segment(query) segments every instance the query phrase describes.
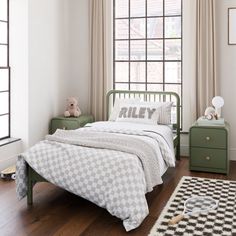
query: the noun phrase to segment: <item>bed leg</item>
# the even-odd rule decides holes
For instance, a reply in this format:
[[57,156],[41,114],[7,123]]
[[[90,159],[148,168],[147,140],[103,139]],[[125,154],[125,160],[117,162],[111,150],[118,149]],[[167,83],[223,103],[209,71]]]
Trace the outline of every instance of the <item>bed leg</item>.
[[27,188],[28,186],[27,191],[27,203],[28,205],[32,205],[33,203],[33,187],[32,174],[30,166],[29,165],[27,169],[28,169],[27,173],[28,171],[28,184]]
[[180,160],[180,143],[178,142],[176,149],[176,159],[179,160]]
[[28,205],[32,205],[33,203],[33,185],[31,181],[30,180],[28,184],[27,199],[27,203]]

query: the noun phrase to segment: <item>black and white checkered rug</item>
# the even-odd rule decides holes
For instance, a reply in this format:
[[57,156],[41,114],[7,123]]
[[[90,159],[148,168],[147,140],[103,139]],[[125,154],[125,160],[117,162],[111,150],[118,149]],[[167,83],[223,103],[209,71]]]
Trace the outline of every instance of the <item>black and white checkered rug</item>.
[[[227,181],[216,179],[209,179],[193,177],[183,177],[179,183],[157,221],[150,232],[149,236],[229,236],[236,235],[236,181]],[[216,210],[213,210],[207,213],[203,213],[196,215],[188,216],[177,224],[172,226],[167,224],[172,217],[182,213],[184,208],[184,202],[189,198],[193,196],[200,196],[209,196],[219,201],[219,204]]]

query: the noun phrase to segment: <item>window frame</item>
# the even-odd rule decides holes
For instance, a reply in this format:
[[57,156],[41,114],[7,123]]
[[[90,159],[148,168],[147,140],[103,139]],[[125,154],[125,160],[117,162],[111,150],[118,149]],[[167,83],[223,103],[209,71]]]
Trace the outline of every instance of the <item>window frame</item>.
[[[130,5],[131,0],[127,0],[128,2],[128,17],[116,17],[116,1],[118,0],[113,0],[113,60],[113,89],[115,89],[117,84],[123,84],[128,85],[128,90],[131,90],[131,84],[145,84],[145,91],[148,91],[148,85],[162,85],[163,91],[167,91],[165,88],[166,85],[173,85],[180,86],[181,96],[180,94],[181,105],[180,103],[181,109],[181,131],[183,126],[183,66],[183,0],[181,0],[181,10],[180,14],[166,15],[165,12],[165,0],[163,0],[163,12],[162,16],[147,16],[147,5],[148,0],[144,0],[145,2],[145,16],[139,16],[131,17],[130,15],[131,9],[130,11],[131,3]],[[181,28],[180,37],[172,38],[165,37],[165,28],[166,18],[170,17],[180,17],[181,21]],[[151,19],[151,18],[155,19],[159,18],[163,19],[163,37],[159,38],[147,38],[147,19]],[[148,40],[163,40],[163,50],[162,48],[163,55],[162,60],[148,60],[147,56],[148,54],[147,48],[147,44]],[[181,54],[180,60],[166,60],[165,55],[165,46],[166,40],[170,40],[168,39],[175,40],[180,40],[180,44]],[[166,82],[166,73],[165,69],[166,65],[166,62],[177,62],[181,64],[180,67],[181,71],[180,75],[181,81],[178,83],[170,83]],[[162,82],[148,82],[148,69],[147,71],[148,62],[159,62],[163,63],[163,78]],[[131,60],[130,56],[131,54],[131,41],[136,40],[145,40],[145,60]],[[131,69],[130,62],[145,62],[145,82],[137,82],[131,81]],[[130,29],[130,23],[132,19],[145,19],[145,38],[131,38]],[[116,81],[116,62],[128,62],[128,82]],[[116,20],[123,20],[121,19],[128,20],[128,39],[116,39]],[[116,60],[116,41],[128,41],[128,60]]]
[[7,25],[7,42],[5,43],[0,43],[0,45],[6,46],[7,48],[7,65],[5,66],[1,66],[0,64],[0,69],[5,70],[5,69],[8,70],[8,90],[0,91],[0,93],[3,93],[8,92],[8,113],[2,114],[0,114],[0,116],[3,116],[8,115],[8,135],[3,137],[0,137],[0,141],[1,140],[5,139],[10,138],[11,128],[11,81],[10,76],[11,78],[10,65],[10,51],[9,53],[10,48],[9,43],[10,39],[9,26],[9,20],[10,16],[9,12],[9,4],[10,6],[9,0],[5,0],[7,1],[7,10],[6,8],[7,14],[7,19],[5,20],[1,20],[0,18],[0,22],[8,24]]

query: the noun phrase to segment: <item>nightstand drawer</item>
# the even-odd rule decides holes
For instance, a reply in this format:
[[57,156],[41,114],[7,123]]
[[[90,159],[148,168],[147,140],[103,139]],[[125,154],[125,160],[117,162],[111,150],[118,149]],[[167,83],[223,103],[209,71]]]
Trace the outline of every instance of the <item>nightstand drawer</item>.
[[226,169],[227,167],[227,150],[212,149],[204,148],[191,148],[190,152],[191,158],[191,166],[201,167],[219,169]]
[[210,129],[204,128],[193,128],[195,127],[191,128],[191,146],[198,147],[217,148],[222,149],[226,149],[227,147],[227,133],[225,129],[219,129],[209,128]]

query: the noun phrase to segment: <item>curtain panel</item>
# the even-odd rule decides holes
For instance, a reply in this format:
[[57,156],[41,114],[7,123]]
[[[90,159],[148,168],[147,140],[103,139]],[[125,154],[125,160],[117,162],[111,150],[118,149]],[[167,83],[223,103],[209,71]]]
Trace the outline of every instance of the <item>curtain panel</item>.
[[202,116],[206,107],[211,105],[211,101],[214,96],[218,95],[219,90],[218,85],[218,80],[216,72],[216,60],[217,56],[216,53],[215,16],[215,0],[197,0],[197,22],[196,29],[197,27],[196,54],[197,57],[196,62],[196,105],[197,117]]
[[112,1],[108,0],[90,0],[90,29],[91,57],[91,67],[90,90],[90,108],[91,112],[94,116],[96,121],[106,120],[106,95],[107,91],[111,89],[112,79],[111,75],[112,75],[111,67],[112,59],[112,47],[111,43],[112,37],[111,38],[112,26]]

